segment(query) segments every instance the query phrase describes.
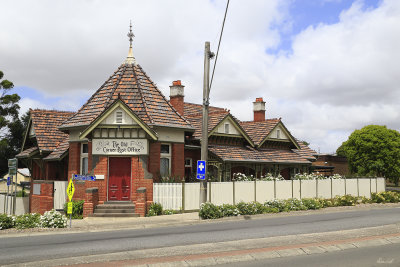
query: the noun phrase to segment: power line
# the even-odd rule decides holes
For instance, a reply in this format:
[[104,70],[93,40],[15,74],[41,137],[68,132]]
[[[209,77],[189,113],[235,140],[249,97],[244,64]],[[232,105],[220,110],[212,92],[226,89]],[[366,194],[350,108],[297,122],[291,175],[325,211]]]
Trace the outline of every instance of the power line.
[[230,0],[228,0],[227,3],[225,13],[221,30],[221,32],[218,45],[216,56],[213,68],[213,70],[210,83],[209,90],[211,90],[214,74],[217,62],[220,46],[225,22],[227,13]]

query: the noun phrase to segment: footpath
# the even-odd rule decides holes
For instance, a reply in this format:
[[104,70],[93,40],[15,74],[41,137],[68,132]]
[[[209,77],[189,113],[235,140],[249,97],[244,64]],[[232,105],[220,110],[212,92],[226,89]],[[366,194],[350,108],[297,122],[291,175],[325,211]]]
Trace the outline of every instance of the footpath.
[[[344,250],[370,246],[376,246],[400,243],[400,223],[366,228],[320,233],[293,235],[244,240],[211,243],[138,250],[96,255],[84,256],[36,262],[10,266],[111,266],[206,266],[279,257],[295,256]],[[200,220],[197,212],[142,218],[97,218],[93,217],[72,221],[72,228],[52,230],[39,232],[16,232],[0,233],[0,241],[8,237],[53,234],[105,231],[124,229],[139,229],[170,226],[175,226],[208,223],[217,223],[221,221],[254,220],[261,218],[285,217],[310,214],[327,213],[361,210],[392,208],[396,207],[400,208],[400,204],[368,204],[351,207],[336,207],[313,211],[306,211],[261,215],[232,217],[215,220]]]

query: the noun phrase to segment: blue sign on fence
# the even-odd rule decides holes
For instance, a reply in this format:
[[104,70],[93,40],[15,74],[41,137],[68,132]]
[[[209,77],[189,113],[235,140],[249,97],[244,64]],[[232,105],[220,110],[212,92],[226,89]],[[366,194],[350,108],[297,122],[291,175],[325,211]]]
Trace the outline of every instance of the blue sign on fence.
[[198,160],[197,163],[197,179],[202,180],[206,179],[205,178],[206,168],[206,161],[200,160]]
[[10,186],[11,184],[11,177],[8,177],[7,180],[7,186]]
[[96,179],[96,177],[95,176],[85,175],[79,175],[75,174],[73,178],[73,180],[80,180],[95,181]]

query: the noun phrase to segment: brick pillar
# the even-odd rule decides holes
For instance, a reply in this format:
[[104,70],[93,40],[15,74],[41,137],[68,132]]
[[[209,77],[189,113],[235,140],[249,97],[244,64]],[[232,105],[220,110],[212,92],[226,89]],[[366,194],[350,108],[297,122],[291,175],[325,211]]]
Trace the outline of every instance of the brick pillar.
[[76,142],[73,142],[69,144],[69,154],[68,173],[68,180],[71,179],[72,175],[75,174],[79,174],[80,172],[80,143]]
[[150,143],[149,152],[149,157],[148,170],[153,176],[153,180],[156,182],[158,182],[160,178],[160,158],[161,144],[157,142],[153,142],[155,143]]
[[[31,192],[31,197],[30,212],[44,214],[45,211],[50,211],[54,206],[54,199],[53,195],[54,183],[53,181],[47,181],[37,180],[32,183],[35,184],[40,184],[40,195],[34,195]],[[33,192],[33,186],[31,190]]]
[[146,215],[147,211],[147,202],[146,193],[146,189],[145,187],[141,187],[137,189],[137,199],[135,203],[135,213],[139,214],[141,216],[139,217],[144,217]]
[[87,217],[91,214],[93,214],[95,208],[98,204],[99,200],[98,188],[94,187],[92,188],[87,188],[85,193],[85,201],[83,207],[83,217]]

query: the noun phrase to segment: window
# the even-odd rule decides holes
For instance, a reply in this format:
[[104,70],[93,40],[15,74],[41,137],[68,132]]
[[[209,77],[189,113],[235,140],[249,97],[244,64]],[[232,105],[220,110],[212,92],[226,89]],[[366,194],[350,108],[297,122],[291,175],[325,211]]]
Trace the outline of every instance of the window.
[[161,144],[160,159],[160,173],[161,177],[165,177],[170,175],[171,163],[171,149],[170,144]]
[[186,158],[185,161],[185,167],[192,167],[192,159],[190,158]]
[[228,134],[229,134],[229,124],[225,124],[224,127],[225,125],[225,133]]
[[277,133],[277,139],[280,139],[280,130],[278,128]]
[[86,143],[82,143],[81,146],[81,174],[84,175],[88,174],[88,144]]
[[119,124],[123,122],[123,112],[121,111],[117,111],[116,114],[116,123],[120,123]]

